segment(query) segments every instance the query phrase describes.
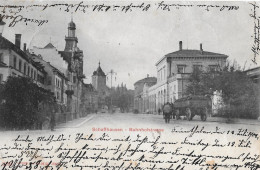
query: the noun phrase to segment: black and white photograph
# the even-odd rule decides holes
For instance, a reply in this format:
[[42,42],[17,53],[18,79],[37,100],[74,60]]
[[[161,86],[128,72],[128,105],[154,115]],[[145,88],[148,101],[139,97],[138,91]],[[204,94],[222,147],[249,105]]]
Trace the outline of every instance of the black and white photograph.
[[256,1],[135,1],[128,0],[114,1],[89,0],[77,1],[59,0],[55,1],[39,0],[1,0],[0,5],[0,169],[5,170],[57,170],[203,170],[260,170],[260,88],[259,84],[260,68],[260,3]]

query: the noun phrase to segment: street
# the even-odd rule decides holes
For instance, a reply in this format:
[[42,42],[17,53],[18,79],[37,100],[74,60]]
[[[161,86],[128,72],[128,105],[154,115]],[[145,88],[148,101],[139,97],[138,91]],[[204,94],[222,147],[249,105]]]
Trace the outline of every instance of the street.
[[74,133],[83,132],[85,133],[92,132],[92,128],[126,128],[124,129],[133,128],[158,128],[163,129],[166,131],[171,131],[172,128],[177,127],[181,127],[186,129],[190,129],[195,126],[211,128],[219,127],[224,130],[231,129],[247,128],[249,130],[257,132],[260,130],[260,122],[257,120],[240,119],[236,119],[231,123],[226,123],[226,119],[222,118],[208,117],[207,121],[204,122],[200,120],[200,117],[195,116],[192,121],[171,119],[169,124],[165,124],[165,122],[162,115],[146,114],[121,113],[120,113],[100,113],[96,114],[89,114],[88,116],[70,121],[69,122],[60,124],[55,127],[55,131],[45,130],[37,130],[15,131],[4,131],[0,132],[2,137],[4,136],[8,138],[11,136],[19,134],[28,134],[32,135],[45,134],[49,134],[53,133],[55,134],[67,132],[65,133]]
[[[236,169],[236,167],[241,167],[238,169],[247,169],[259,165],[251,163],[258,158],[259,125],[258,120],[247,120],[237,119],[228,124],[224,118],[209,117],[207,121],[203,122],[196,115],[192,121],[182,120],[172,120],[167,125],[161,115],[124,113],[99,113],[95,114],[90,114],[86,117],[73,120],[56,126],[55,131],[47,130],[2,131],[0,133],[1,138],[0,143],[1,149],[10,148],[10,152],[2,152],[3,162],[7,161],[7,158],[19,155],[19,148],[26,149],[28,146],[33,152],[36,147],[41,151],[41,156],[46,158],[40,160],[42,165],[51,161],[48,156],[54,155],[55,159],[52,160],[54,164],[60,161],[60,154],[65,153],[69,154],[68,148],[74,150],[66,159],[72,160],[70,158],[77,151],[88,150],[88,156],[74,165],[79,168],[84,166],[86,170],[95,167],[109,167],[113,169],[112,167],[127,166],[132,166],[133,170],[141,167],[151,169],[155,167],[159,168],[167,168],[186,169],[202,167],[206,170],[208,166],[227,167],[224,169]],[[116,160],[110,156],[115,154],[121,161]],[[122,154],[128,152],[130,154],[121,158]],[[153,153],[157,163],[153,162]],[[105,163],[102,159],[111,159]],[[25,158],[22,163],[28,164]],[[137,160],[132,165],[131,160]],[[235,155],[239,157],[234,161]],[[104,153],[98,150],[106,150]],[[89,162],[84,164],[85,159]],[[33,158],[38,160],[37,156]],[[204,155],[202,158],[199,154]],[[46,149],[50,149],[51,153]],[[65,148],[61,149],[63,145]],[[143,152],[145,156],[142,157]],[[71,164],[67,166],[74,166]],[[152,162],[149,164],[145,163]],[[247,160],[251,162],[244,161]]]

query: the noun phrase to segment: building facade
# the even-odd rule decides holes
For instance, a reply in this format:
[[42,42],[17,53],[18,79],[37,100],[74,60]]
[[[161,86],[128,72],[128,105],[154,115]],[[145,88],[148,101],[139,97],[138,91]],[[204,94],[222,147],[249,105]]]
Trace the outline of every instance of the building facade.
[[100,109],[105,107],[106,103],[106,101],[105,100],[108,95],[109,97],[109,90],[107,86],[106,85],[106,75],[102,69],[100,65],[100,61],[97,69],[97,70],[93,72],[92,79],[92,84],[95,90],[97,91],[98,95],[98,108]]
[[83,116],[85,116],[90,113],[93,113],[98,111],[98,93],[92,85],[93,84],[83,84],[81,100],[81,107],[83,112]]
[[58,51],[54,45],[50,43],[43,48],[35,47],[35,46],[29,51],[34,55],[36,55],[35,59],[43,64],[47,67],[49,71],[48,80],[49,84],[47,88],[53,91],[57,100],[59,104],[66,107],[64,110],[70,114],[69,119],[77,118],[82,116],[82,111],[80,107],[81,105],[81,96],[84,76],[83,71],[83,51],[79,49],[77,45],[78,39],[76,36],[76,25],[72,20],[68,25],[68,34],[65,38],[65,47],[63,51]]
[[178,99],[186,96],[186,88],[189,82],[189,78],[194,69],[209,70],[216,70],[224,67],[226,63],[227,55],[205,51],[203,49],[202,44],[200,44],[200,49],[196,50],[182,49],[182,40],[179,43],[179,50],[165,55],[156,63],[157,75],[157,83],[147,89],[148,93],[148,99],[144,99],[148,101],[143,101],[143,103],[149,103],[148,106],[149,106],[148,110],[153,112],[161,109],[163,105],[167,102],[173,102]]
[[9,75],[10,76],[17,76],[30,77],[33,81],[35,83],[39,86],[43,88],[45,88],[45,83],[47,74],[42,65],[36,62],[28,55],[26,51],[26,47],[22,50],[20,49],[21,45],[21,34],[16,34],[15,40],[15,44],[14,44],[5,38],[1,36],[0,37],[0,82],[6,81]]
[[148,108],[149,102],[149,94],[151,94],[149,90],[149,87],[154,86],[152,85],[156,84],[157,80],[155,77],[149,77],[149,75],[147,75],[147,77],[136,82],[134,85],[135,90],[134,91],[134,109],[139,112],[146,112],[149,107]]

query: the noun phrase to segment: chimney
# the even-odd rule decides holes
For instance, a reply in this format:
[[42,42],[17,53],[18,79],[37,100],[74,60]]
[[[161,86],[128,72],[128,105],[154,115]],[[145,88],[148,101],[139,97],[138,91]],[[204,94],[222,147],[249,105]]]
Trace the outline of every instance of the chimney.
[[21,34],[15,34],[15,44],[19,49],[21,46]]
[[23,51],[26,52],[26,43],[24,43]]
[[202,44],[201,42],[200,45],[200,51],[203,51]]
[[179,49],[181,52],[182,48],[182,41],[179,41]]

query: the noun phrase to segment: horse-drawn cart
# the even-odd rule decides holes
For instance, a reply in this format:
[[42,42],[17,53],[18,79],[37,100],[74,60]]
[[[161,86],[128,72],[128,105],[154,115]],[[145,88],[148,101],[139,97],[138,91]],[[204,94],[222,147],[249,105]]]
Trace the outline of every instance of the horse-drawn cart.
[[209,109],[211,108],[211,100],[209,97],[201,96],[190,96],[183,98],[179,99],[174,102],[174,110],[176,119],[180,119],[180,116],[186,116],[186,117],[190,122],[195,115],[199,115],[200,116],[202,121],[206,121]]

